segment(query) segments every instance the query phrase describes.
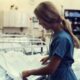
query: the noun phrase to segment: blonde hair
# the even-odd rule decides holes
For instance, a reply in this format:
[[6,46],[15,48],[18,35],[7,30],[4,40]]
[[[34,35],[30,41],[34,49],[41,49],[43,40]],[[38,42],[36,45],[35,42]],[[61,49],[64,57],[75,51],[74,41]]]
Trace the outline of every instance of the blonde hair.
[[56,22],[61,24],[62,25],[61,28],[62,28],[70,34],[74,42],[74,46],[78,48],[80,47],[80,44],[78,38],[73,34],[72,29],[70,22],[66,20],[61,16],[56,8],[51,2],[47,1],[41,3],[35,8],[34,12],[36,16],[40,19],[40,18],[47,22],[47,23],[51,23],[49,24]]
[[63,29],[67,31],[68,31],[72,38],[74,42],[74,46],[77,48],[80,48],[80,43],[77,37],[73,34],[72,29],[71,22],[70,21],[63,18],[63,22],[62,20],[63,25]]

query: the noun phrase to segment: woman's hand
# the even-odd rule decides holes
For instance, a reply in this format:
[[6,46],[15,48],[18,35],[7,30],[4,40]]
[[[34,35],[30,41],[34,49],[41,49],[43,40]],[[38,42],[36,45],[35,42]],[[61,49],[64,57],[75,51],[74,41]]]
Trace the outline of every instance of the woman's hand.
[[30,72],[28,71],[24,71],[23,70],[22,75],[23,80],[27,80],[27,78],[25,78],[30,76]]
[[26,78],[22,78],[22,80],[29,80]]
[[43,58],[39,61],[43,63],[41,64],[46,64],[48,59],[49,59],[49,57],[45,57]]

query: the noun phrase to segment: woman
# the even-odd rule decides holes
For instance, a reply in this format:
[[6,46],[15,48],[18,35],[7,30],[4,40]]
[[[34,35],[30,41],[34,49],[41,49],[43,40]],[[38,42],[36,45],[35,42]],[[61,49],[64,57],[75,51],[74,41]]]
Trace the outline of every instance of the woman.
[[73,57],[74,47],[74,46],[78,48],[80,47],[79,42],[77,38],[72,32],[72,30],[70,24],[67,22],[69,21],[67,21],[61,17],[58,11],[55,7],[51,2],[46,1],[41,3],[40,3],[34,11],[35,14],[39,21],[39,24],[43,26],[43,28],[45,28],[47,30],[52,30],[54,33],[51,43],[49,50],[49,56],[43,59],[42,58],[42,63],[48,62],[46,61],[49,60],[48,66],[47,64],[45,67],[38,68],[40,69],[27,70],[22,72],[23,80],[27,77],[29,77],[31,75],[48,75],[48,80],[77,80],[77,79],[71,67],[74,61]]

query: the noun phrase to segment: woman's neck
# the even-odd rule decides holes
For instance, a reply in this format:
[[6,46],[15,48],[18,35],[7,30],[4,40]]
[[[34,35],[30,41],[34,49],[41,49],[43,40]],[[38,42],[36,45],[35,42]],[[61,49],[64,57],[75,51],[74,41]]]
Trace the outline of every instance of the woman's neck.
[[59,25],[59,27],[58,25],[54,31],[54,33],[55,33],[59,32],[63,30],[61,27],[61,25]]

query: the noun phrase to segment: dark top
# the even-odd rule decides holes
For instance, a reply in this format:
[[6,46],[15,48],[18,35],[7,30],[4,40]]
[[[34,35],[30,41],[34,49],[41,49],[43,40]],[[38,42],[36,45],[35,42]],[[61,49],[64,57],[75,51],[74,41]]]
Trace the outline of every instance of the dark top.
[[74,46],[73,41],[69,33],[63,30],[59,31],[61,32],[56,33],[53,37],[52,41],[50,45],[49,52],[49,57],[51,57],[55,55],[56,56],[60,57],[62,59],[60,64],[58,68],[54,74],[53,72],[50,76],[49,74],[49,80],[77,80],[75,75],[71,67],[73,62],[74,62],[73,55],[74,50]]

